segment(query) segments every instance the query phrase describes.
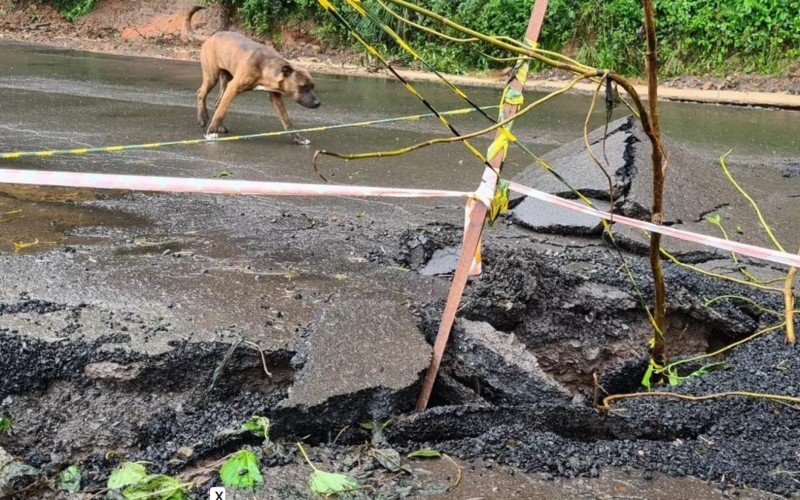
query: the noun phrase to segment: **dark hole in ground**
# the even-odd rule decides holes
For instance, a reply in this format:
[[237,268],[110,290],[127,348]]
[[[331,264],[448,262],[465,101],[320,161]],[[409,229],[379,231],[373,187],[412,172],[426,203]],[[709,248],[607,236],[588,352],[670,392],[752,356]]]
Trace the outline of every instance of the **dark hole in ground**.
[[[488,323],[500,335],[512,335],[550,378],[576,394],[588,399],[594,392],[593,374],[607,377],[622,369],[635,382],[616,383],[612,389],[639,390],[644,367],[641,362],[648,357],[647,344],[653,330],[639,298],[615,255],[602,249],[577,249],[550,256],[531,250],[489,247],[485,255],[484,273],[468,287],[458,315],[466,320]],[[723,282],[712,282],[690,272],[671,267],[667,279],[670,286],[666,343],[670,359],[716,351],[755,332],[761,324],[761,313],[748,305],[734,302],[720,302],[711,309],[703,305],[706,298],[731,293],[731,287]],[[448,227],[438,231],[427,230],[422,236],[407,236],[409,250],[403,253],[404,264],[422,267],[414,258],[431,257],[434,251],[452,243],[453,237]],[[455,370],[450,381],[458,383],[471,394],[497,404],[507,402],[476,373],[466,374],[464,370]],[[444,303],[427,304],[422,326],[429,340],[435,336]],[[641,261],[633,260],[631,266],[644,297],[650,297],[649,271]],[[433,403],[449,404],[454,399],[439,392]],[[630,373],[631,366],[641,366],[641,373]],[[449,383],[447,391],[457,393]],[[465,401],[463,394],[455,399]]]

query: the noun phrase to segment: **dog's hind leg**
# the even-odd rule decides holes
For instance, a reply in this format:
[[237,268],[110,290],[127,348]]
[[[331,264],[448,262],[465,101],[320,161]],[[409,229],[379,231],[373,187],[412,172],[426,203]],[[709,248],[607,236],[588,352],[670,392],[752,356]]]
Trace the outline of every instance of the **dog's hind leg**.
[[[290,130],[293,126],[284,105],[282,96],[276,92],[269,92],[271,103],[277,114],[285,130]],[[295,133],[292,136],[293,142],[300,145],[309,145],[311,141]]]
[[208,94],[216,85],[220,73],[214,74],[207,73],[204,69],[203,74],[203,80],[200,87],[197,92],[197,120],[201,127],[205,127],[208,122],[208,113],[206,107],[206,98]]

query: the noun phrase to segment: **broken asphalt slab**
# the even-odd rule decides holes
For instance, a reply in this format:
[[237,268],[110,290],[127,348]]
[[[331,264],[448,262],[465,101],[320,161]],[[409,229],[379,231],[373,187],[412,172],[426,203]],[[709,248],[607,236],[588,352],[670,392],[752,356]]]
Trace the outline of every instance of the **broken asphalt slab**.
[[488,323],[471,321],[461,318],[456,322],[447,353],[448,375],[468,386],[476,382],[475,377],[480,373],[480,391],[478,395],[487,400],[509,404],[538,404],[549,401],[564,401],[573,397],[570,391],[554,380],[542,370],[534,354],[526,349],[513,333],[504,333],[496,330]]
[[356,296],[352,302],[333,306],[321,312],[317,320],[304,335],[304,341],[292,361],[297,370],[289,395],[271,415],[275,429],[291,429],[292,433],[307,433],[316,434],[346,422],[361,422],[387,419],[391,416],[411,410],[421,377],[429,362],[432,349],[419,332],[416,318],[408,308],[385,298],[381,300]]
[[[604,126],[589,133],[589,143],[599,166],[587,151],[582,138],[548,153],[542,159],[572,187],[591,199],[598,209],[606,210],[610,199],[609,182],[602,170],[610,176],[616,213],[645,220],[650,220],[652,200],[651,146],[638,121],[629,116],[609,123],[604,144]],[[666,136],[664,142],[668,157],[664,193],[664,223],[676,228],[722,237],[720,230],[705,219],[718,213],[729,237],[741,242],[772,247],[757,218],[754,209],[727,179],[717,159],[699,157]],[[738,163],[734,152],[727,160],[734,177],[759,204],[773,230],[788,248],[796,248],[800,243],[800,234],[794,230],[794,224],[800,212],[800,202],[791,196],[800,189],[800,181],[796,176],[786,175],[787,168],[780,165],[745,166]],[[535,231],[574,235],[597,233],[600,229],[599,220],[556,207],[546,207],[544,203],[524,197],[510,213],[511,220]],[[572,190],[539,165],[535,164],[513,178],[517,182],[552,194],[574,199],[578,198]],[[647,244],[647,236],[642,231],[617,224],[613,229],[623,243],[643,249]],[[674,239],[666,239],[665,248],[677,253],[716,252],[707,247]]]

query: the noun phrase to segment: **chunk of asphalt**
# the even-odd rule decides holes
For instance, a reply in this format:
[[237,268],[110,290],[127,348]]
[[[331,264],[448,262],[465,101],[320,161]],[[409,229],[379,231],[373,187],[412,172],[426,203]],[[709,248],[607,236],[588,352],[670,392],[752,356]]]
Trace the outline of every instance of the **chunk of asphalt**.
[[780,170],[781,176],[788,179],[796,177],[800,177],[800,162],[792,162],[794,163],[789,163],[783,166]]
[[13,496],[14,490],[31,482],[39,475],[39,471],[35,468],[31,467],[16,459],[5,450],[0,447],[0,494]]
[[126,364],[122,364],[111,362],[99,362],[87,364],[84,368],[84,374],[91,380],[97,380],[113,382],[125,382],[134,380],[141,374],[141,365],[137,363]]
[[[664,188],[664,222],[679,229],[721,236],[720,232],[705,219],[711,215],[719,215],[732,238],[742,242],[763,246],[771,245],[754,216],[753,208],[729,183],[715,158],[705,158],[683,148],[679,144],[662,134],[662,140],[668,155],[667,172]],[[603,126],[595,130],[588,136],[594,155],[602,162],[608,161],[607,171],[612,178],[616,212],[642,220],[651,220],[653,178],[650,142],[638,121],[629,116],[610,123],[604,151],[602,144]],[[786,215],[787,201],[796,188],[796,178],[791,176],[795,167],[771,168],[767,165],[753,168],[736,167],[733,156],[728,162],[736,178],[760,204],[762,211],[771,215],[773,230],[782,235],[793,235]],[[588,197],[606,203],[609,198],[608,182],[586,149],[583,139],[578,139],[545,155],[543,160],[573,187]],[[598,230],[594,220],[557,207],[516,195],[516,206],[511,212],[511,220],[523,227],[539,232],[575,235],[586,235]],[[550,194],[575,198],[571,190],[538,164],[533,164],[512,179]],[[630,248],[645,249],[649,241],[642,231],[617,225],[615,229]],[[700,252],[722,254],[712,249],[695,243],[669,239],[666,245],[670,251],[681,255]],[[740,226],[745,229],[734,235],[734,229]],[[783,236],[794,246],[790,236]]]
[[[551,173],[537,164],[532,165],[512,179],[516,182],[551,194],[574,197],[573,189],[578,190],[586,196],[602,200],[609,200],[609,180],[595,161],[586,151],[583,139],[579,139],[556,149],[544,156],[543,160],[569,184],[569,187]],[[624,117],[609,124],[604,156],[602,141],[603,127],[594,131],[588,136],[595,157],[603,163],[606,156],[611,168],[605,167],[606,171],[611,178],[615,198],[621,195],[627,189],[628,179],[632,174],[629,170],[633,165],[630,160],[631,141],[638,141],[639,138],[631,135],[632,121]]]
[[[662,140],[668,156],[666,179],[664,186],[664,207],[665,223],[682,224],[697,220],[704,215],[736,201],[736,196],[728,188],[727,182],[719,166],[692,153],[662,134]],[[651,155],[653,150],[638,120],[633,122],[628,132],[632,138],[630,153],[630,159],[636,169],[622,207],[623,213],[646,220],[650,219],[652,203],[653,175]]]
[[423,275],[433,276],[434,275],[448,274],[454,272],[459,256],[460,247],[448,247],[435,250],[429,261],[427,263],[424,268],[420,269],[419,273]]
[[[601,440],[631,440],[642,439],[668,443],[681,436],[693,435],[700,431],[700,426],[687,425],[677,429],[657,425],[659,420],[652,418],[633,419],[626,415],[600,413],[589,405],[554,403],[545,402],[537,405],[499,406],[484,404],[433,407],[423,412],[414,413],[386,428],[384,432],[390,443],[405,446],[414,443],[426,443],[440,449],[459,448],[461,439],[480,438],[501,429],[506,431],[506,438],[528,431],[552,438],[563,439],[579,443],[583,441],[591,443]],[[459,451],[467,455],[479,454],[480,445],[474,446],[470,442],[470,449]],[[558,462],[560,457],[552,456],[551,461]],[[513,445],[508,448],[513,451]]]
[[549,401],[560,401],[567,405],[572,398],[572,394],[549,376],[541,369],[536,358],[513,333],[509,334],[498,331],[486,322],[471,321],[461,318],[457,323],[448,352],[447,372],[455,379],[466,382],[476,381],[481,390],[481,396],[490,401],[502,404],[538,404]]
[[288,396],[271,415],[277,434],[286,433],[294,435],[317,434],[328,429],[372,420],[380,420],[410,410],[413,406],[422,374],[430,362],[431,348],[418,329],[416,320],[408,308],[390,300],[365,299],[336,304],[322,313],[307,334],[305,345],[300,346],[292,364],[301,365]]
[[[520,204],[515,207],[510,216],[512,221],[526,228],[539,232],[576,235],[584,235],[599,234],[602,229],[602,224],[599,218],[568,210],[534,198],[526,197]],[[593,207],[602,211],[608,211],[610,204],[606,202],[594,200]]]
[[443,405],[466,405],[473,404],[480,405],[488,402],[471,388],[460,382],[444,371],[440,371],[437,376],[431,403],[430,406]]
[[[732,240],[760,246],[771,246],[750,204],[731,184],[724,174],[717,157],[706,158],[684,148],[676,141],[662,134],[662,141],[667,153],[666,174],[663,195],[664,196],[664,223],[679,229],[722,237],[721,231],[708,222],[708,216],[718,215]],[[798,241],[794,225],[798,205],[787,198],[800,184],[797,179],[782,177],[782,171],[778,165],[761,165],[735,164],[742,159],[732,156],[727,161],[733,176],[756,201],[767,216],[772,229],[795,249]],[[623,215],[650,221],[653,196],[652,148],[639,122],[629,118],[630,124],[626,131],[629,146],[625,154],[626,167],[631,173],[628,189],[617,208]],[[691,242],[669,238],[664,242],[669,251],[682,255],[701,252],[726,256],[725,252]],[[626,236],[633,242],[646,245],[647,239],[640,230],[628,230]],[[736,229],[740,226],[745,229],[737,234]],[[613,166],[614,157],[608,157]]]

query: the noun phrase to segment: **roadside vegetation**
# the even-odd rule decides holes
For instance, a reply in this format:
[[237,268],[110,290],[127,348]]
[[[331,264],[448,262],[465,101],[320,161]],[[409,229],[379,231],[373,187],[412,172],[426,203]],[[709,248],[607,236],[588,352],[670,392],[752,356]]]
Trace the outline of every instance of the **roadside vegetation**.
[[[685,74],[720,74],[728,72],[754,72],[768,74],[783,74],[800,63],[800,0],[744,0],[740,2],[721,0],[660,0],[655,4],[656,13],[661,77]],[[642,50],[644,37],[640,2],[636,0],[551,0],[540,40],[541,47],[574,56],[580,62],[594,67],[611,68],[626,76],[642,76],[645,72]],[[244,26],[261,35],[270,34],[279,39],[281,26],[290,21],[313,20],[317,27],[314,34],[327,42],[343,47],[351,46],[352,42],[314,0],[202,0],[206,3],[226,3],[237,12]],[[460,24],[488,34],[515,34],[524,32],[531,4],[530,0],[417,0],[417,5],[437,12]],[[444,40],[432,41],[428,35],[391,17],[373,1],[364,1],[363,5],[423,52],[426,59],[448,72],[481,71],[504,67],[507,63],[489,59],[466,45]],[[361,18],[352,20],[362,34],[391,56],[406,62],[411,62],[392,42],[388,35]],[[89,12],[99,0],[46,0],[52,2],[62,14],[73,20]],[[398,9],[399,14],[415,19],[413,15]],[[499,55],[495,49],[486,48],[488,54]],[[416,21],[427,23],[417,16]],[[504,33],[496,33],[500,26]]]

